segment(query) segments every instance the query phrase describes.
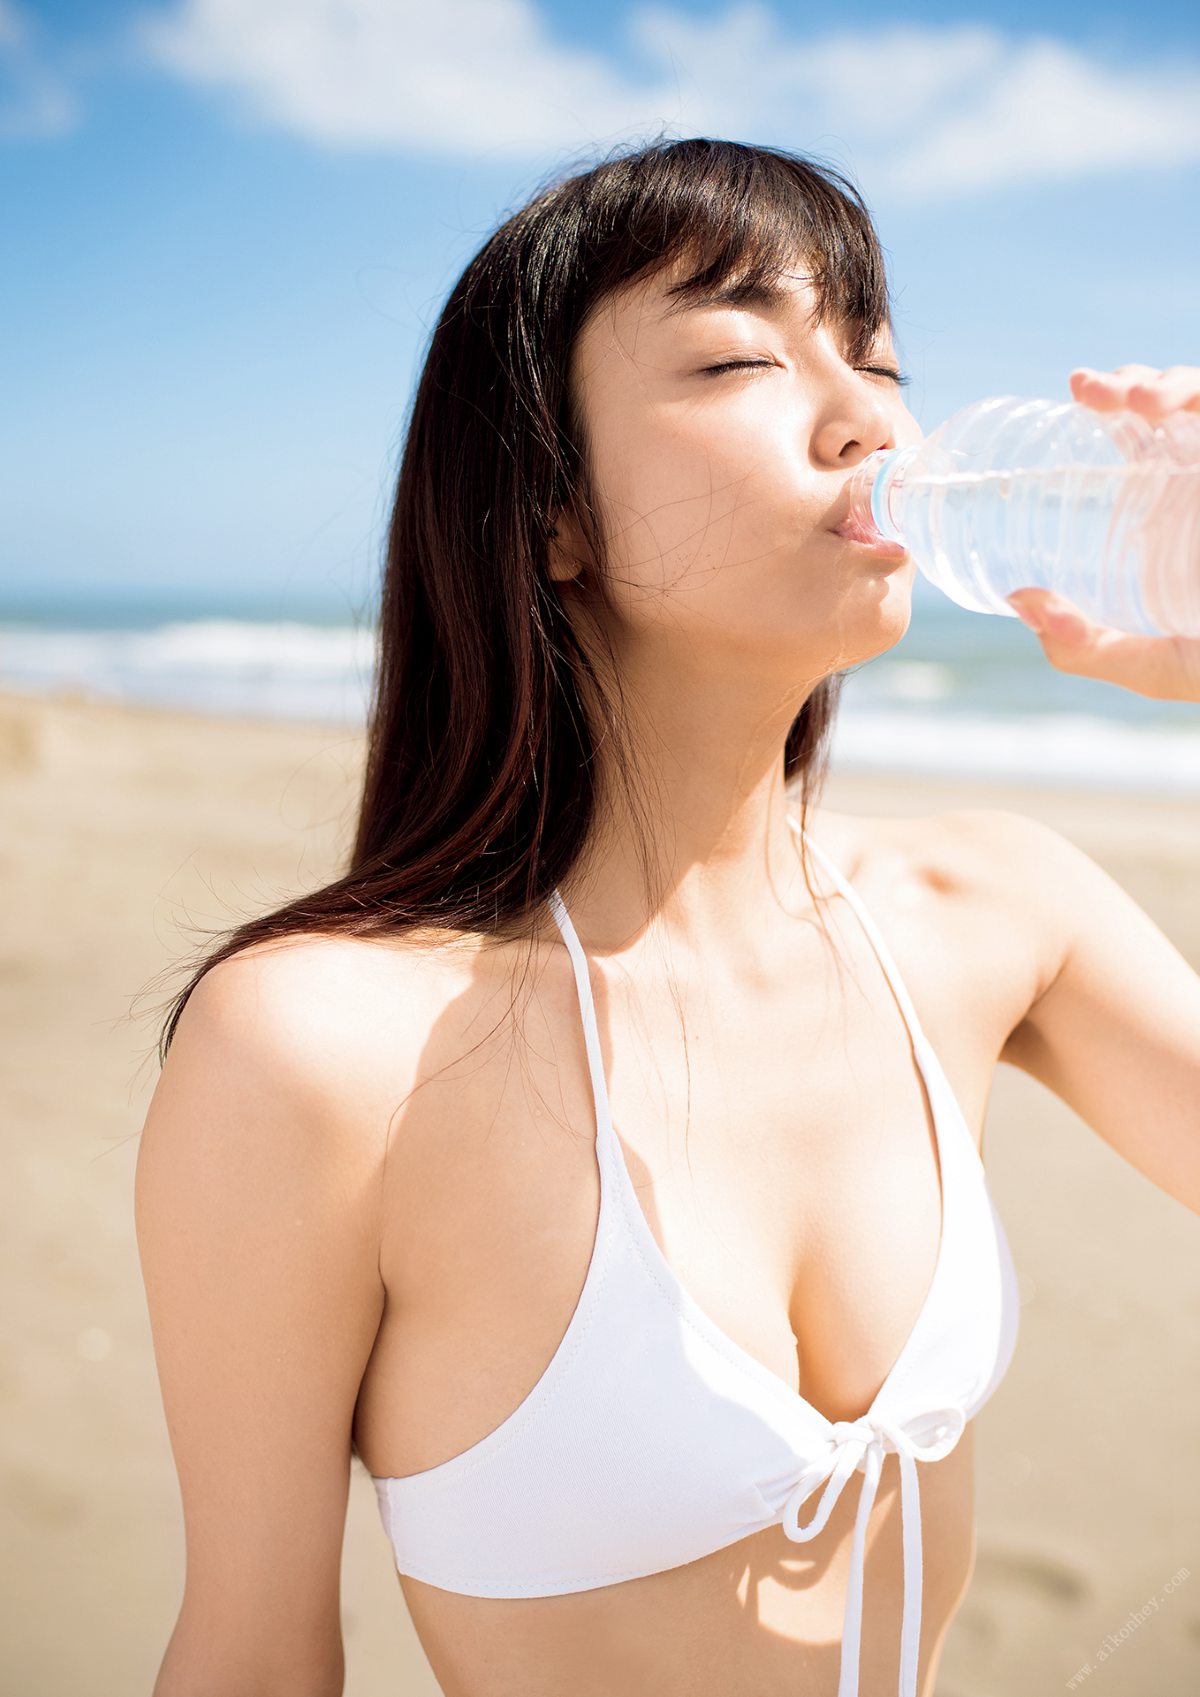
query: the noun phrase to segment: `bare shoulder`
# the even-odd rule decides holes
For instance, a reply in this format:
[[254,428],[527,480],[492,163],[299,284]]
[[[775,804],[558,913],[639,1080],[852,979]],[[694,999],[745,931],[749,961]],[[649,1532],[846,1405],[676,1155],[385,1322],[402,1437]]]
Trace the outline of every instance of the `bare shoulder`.
[[[866,879],[877,881],[900,877],[919,882],[948,897],[963,900],[997,900],[1010,913],[1056,907],[1060,896],[1059,881],[1088,857],[1059,832],[1035,818],[1007,809],[967,806],[934,814],[874,817],[821,811],[817,830],[836,858],[839,852]],[[1047,883],[1054,887],[1052,900],[1044,901],[1042,892]]]
[[187,1006],[197,1003],[209,1014],[256,1032],[264,1041],[285,1043],[317,1062],[324,1052],[324,1037],[337,1042],[356,1032],[369,1032],[378,1020],[390,1018],[395,1007],[379,1008],[378,993],[385,987],[391,996],[412,997],[414,1013],[463,972],[466,952],[457,940],[446,948],[418,933],[381,941],[347,935],[298,933],[278,940],[251,945],[217,963],[202,977]]
[[938,867],[969,877],[980,872],[990,877],[989,863],[998,858],[1007,862],[1013,850],[1028,852],[1048,843],[1067,843],[1065,838],[1036,819],[1012,810],[982,807],[962,807],[929,814],[875,816],[837,812],[826,808],[814,811],[812,831],[836,858],[839,851],[869,872],[875,864],[903,857],[911,862],[913,870],[935,875]]
[[915,950],[920,936],[942,938],[951,957],[967,952],[982,961],[1003,965],[1017,1004],[1031,1005],[1058,973],[1070,943],[1075,907],[1099,870],[1087,855],[1059,832],[1035,818],[1004,808],[962,807],[926,815],[874,817],[822,812],[814,831],[872,907],[899,937],[909,936]]
[[983,906],[1005,925],[1025,927],[1038,941],[1047,979],[1057,971],[1068,943],[1070,910],[1082,896],[1081,880],[1099,871],[1094,862],[1068,838],[1039,819],[1007,808],[967,807],[905,822],[913,873],[957,898]]
[[467,1022],[463,1009],[478,997],[479,953],[466,939],[445,941],[417,934],[380,942],[350,937],[299,934],[276,942],[252,945],[217,963],[200,980],[184,1008],[167,1061],[167,1069],[190,1070],[196,1063],[236,1073],[255,1089],[303,1107],[305,1114],[379,1149],[378,1131],[428,1070],[431,1056],[444,1049]]

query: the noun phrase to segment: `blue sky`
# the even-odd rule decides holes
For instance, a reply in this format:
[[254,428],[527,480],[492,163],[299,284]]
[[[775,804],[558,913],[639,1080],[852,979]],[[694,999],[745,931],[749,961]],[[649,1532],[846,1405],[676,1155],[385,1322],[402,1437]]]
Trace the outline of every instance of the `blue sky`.
[[494,224],[548,174],[587,152],[656,132],[721,134],[809,151],[852,173],[873,209],[889,258],[911,405],[925,428],[984,393],[1063,394],[1073,365],[1200,363],[1200,29],[1195,8],[1014,3],[969,13],[951,4],[812,6],[709,0],[603,6],[516,0],[163,0],[134,7],[108,0],[35,5],[0,0],[0,323],[0,599],[208,590],[233,602],[254,594],[283,612],[314,602],[360,606],[374,581],[404,415],[426,334],[457,271]]

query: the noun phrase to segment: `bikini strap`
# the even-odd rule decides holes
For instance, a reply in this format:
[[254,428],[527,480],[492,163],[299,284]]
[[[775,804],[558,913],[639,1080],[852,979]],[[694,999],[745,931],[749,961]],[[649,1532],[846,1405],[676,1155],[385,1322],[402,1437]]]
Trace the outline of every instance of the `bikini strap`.
[[588,961],[572,921],[556,886],[550,893],[548,904],[562,935],[572,961],[583,1025],[592,1089],[598,1141],[602,1147],[610,1146],[615,1138],[605,1077]]
[[[605,1146],[614,1141],[611,1114],[587,958],[557,886],[547,899],[572,961],[584,1031],[598,1137]],[[857,916],[873,948],[900,1007],[916,1049],[925,1056],[933,1053],[901,974],[889,948],[861,896],[809,833],[805,832],[792,814],[787,815],[788,824],[800,834]]]
[[897,964],[877,925],[859,894],[808,832],[804,831],[793,815],[787,814],[788,822],[800,835],[833,880],[834,884],[856,914],[874,949],[903,1014],[915,1046],[929,1052],[931,1048]]

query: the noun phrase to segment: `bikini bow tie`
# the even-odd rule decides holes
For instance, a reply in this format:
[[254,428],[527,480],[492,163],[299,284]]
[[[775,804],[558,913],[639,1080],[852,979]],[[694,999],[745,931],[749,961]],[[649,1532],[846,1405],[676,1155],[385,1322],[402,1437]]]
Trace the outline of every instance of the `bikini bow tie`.
[[[865,1536],[885,1453],[897,1453],[900,1467],[904,1586],[898,1697],[917,1697],[923,1575],[919,1487],[916,1462],[939,1460],[955,1446],[967,1422],[962,1408],[950,1405],[901,1421],[869,1416],[829,1423],[827,1450],[804,1469],[783,1506],[779,1520],[789,1540],[806,1542],[822,1531],[848,1479],[862,1463],[864,1478],[855,1522],[843,1626],[838,1697],[858,1697]],[[821,1486],[825,1485],[812,1518],[803,1525],[798,1519],[800,1506]]]

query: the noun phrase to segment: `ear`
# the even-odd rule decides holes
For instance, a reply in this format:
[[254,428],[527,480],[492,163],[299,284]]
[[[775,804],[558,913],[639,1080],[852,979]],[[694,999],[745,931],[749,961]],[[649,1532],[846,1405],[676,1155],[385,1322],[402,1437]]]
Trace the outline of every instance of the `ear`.
[[552,512],[547,544],[548,569],[551,579],[556,582],[568,582],[578,578],[591,558],[575,516],[569,508],[560,508]]

